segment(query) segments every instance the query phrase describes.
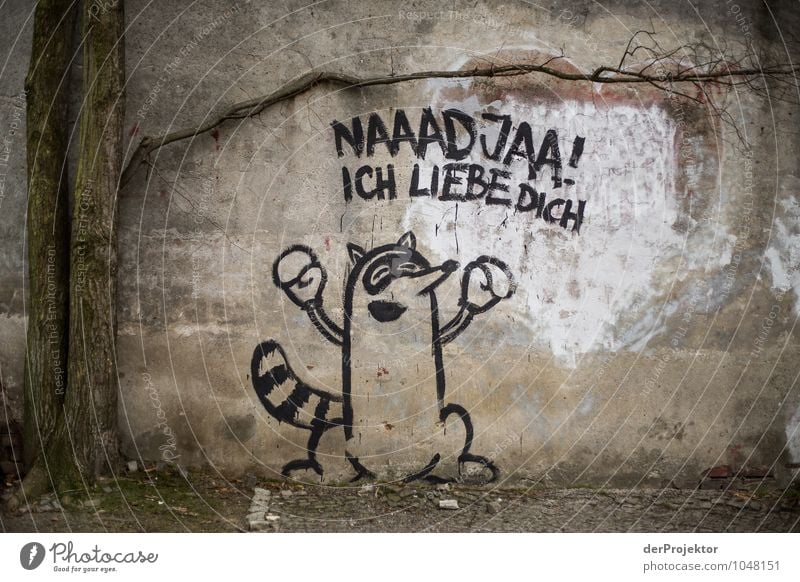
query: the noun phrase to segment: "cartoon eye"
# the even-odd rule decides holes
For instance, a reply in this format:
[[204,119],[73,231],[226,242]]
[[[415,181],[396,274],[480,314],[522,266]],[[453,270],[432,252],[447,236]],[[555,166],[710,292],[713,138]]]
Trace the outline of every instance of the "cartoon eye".
[[396,320],[407,310],[407,307],[397,302],[380,300],[369,302],[368,307],[369,312],[378,322],[388,322]]
[[375,268],[370,277],[369,283],[374,286],[381,286],[383,279],[391,277],[391,269],[389,265],[382,265],[376,268]]
[[401,264],[396,268],[402,273],[414,273],[420,270],[420,266],[414,263],[409,262],[405,262]]

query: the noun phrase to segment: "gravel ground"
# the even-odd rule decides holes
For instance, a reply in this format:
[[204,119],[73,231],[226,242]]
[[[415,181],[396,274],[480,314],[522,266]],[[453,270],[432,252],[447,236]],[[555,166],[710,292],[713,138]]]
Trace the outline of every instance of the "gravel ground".
[[[254,503],[254,483],[228,480],[204,474],[181,475],[140,473],[99,483],[88,495],[75,492],[58,502],[48,496],[14,511],[0,513],[0,529],[7,532],[153,531],[404,532],[800,532],[800,507],[796,491],[733,486],[725,490],[633,489],[499,489],[444,485],[368,485],[352,487],[328,487],[277,482],[257,483]],[[447,509],[440,506],[457,505],[458,509]]]
[[[691,491],[683,490],[600,490],[578,489],[534,491],[508,490],[448,489],[379,486],[361,489],[356,492],[338,490],[323,492],[310,488],[274,491],[266,503],[266,513],[273,516],[265,531],[302,532],[344,531],[349,532],[619,532],[779,532],[800,531],[800,512],[795,503],[775,492],[757,499],[748,492]],[[459,510],[441,508],[443,501],[450,506],[455,500]]]

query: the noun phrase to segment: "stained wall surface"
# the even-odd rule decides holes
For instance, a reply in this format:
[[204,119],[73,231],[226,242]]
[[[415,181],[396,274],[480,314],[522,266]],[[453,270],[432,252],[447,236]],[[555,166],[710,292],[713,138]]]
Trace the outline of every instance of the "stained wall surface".
[[[712,466],[748,467],[786,479],[800,458],[800,399],[796,385],[800,265],[796,106],[762,92],[681,86],[688,98],[643,84],[586,83],[535,74],[508,77],[438,78],[350,89],[327,83],[261,112],[159,150],[120,194],[118,343],[123,451],[132,458],[212,467],[226,474],[255,473],[336,482],[371,473],[381,478],[457,475],[458,467],[475,478],[526,479],[538,485],[668,485],[694,482]],[[494,2],[444,8],[437,2],[320,2],[149,3],[127,2],[127,154],[141,137],[203,124],[236,102],[268,94],[315,70],[365,77],[546,62],[563,74],[617,65],[633,33],[654,28],[665,53],[687,44],[733,55],[772,53],[790,59],[776,32],[797,23],[789,3],[707,2],[695,10],[683,3],[566,2],[550,7]],[[10,136],[4,198],[0,361],[7,414],[20,418],[24,327],[22,242],[25,193],[23,133],[12,134],[30,34],[26,3],[16,2],[4,36],[0,135]],[[703,48],[680,50],[687,66],[704,58]],[[642,49],[625,61],[632,69],[650,65]]]

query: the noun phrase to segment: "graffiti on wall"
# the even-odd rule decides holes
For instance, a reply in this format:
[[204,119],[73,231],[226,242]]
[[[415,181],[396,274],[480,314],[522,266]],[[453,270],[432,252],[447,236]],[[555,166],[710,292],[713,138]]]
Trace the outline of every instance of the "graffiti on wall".
[[[404,147],[415,161],[407,187],[401,186],[392,163],[380,167],[369,163],[358,166],[342,165],[342,189],[345,201],[395,200],[401,190],[411,199],[432,199],[444,202],[482,203],[488,206],[504,207],[578,233],[584,220],[586,200],[573,200],[559,193],[576,184],[573,179],[564,175],[564,166],[557,128],[549,128],[538,137],[528,121],[515,122],[511,115],[483,112],[479,119],[456,108],[445,109],[438,116],[431,107],[421,109],[415,132],[404,109],[396,109],[390,131],[378,112],[370,113],[365,122],[356,116],[347,123],[332,121],[337,157],[353,155],[362,162],[380,152],[395,158]],[[585,137],[575,136],[565,166],[576,169],[583,154]],[[431,153],[444,159],[442,164],[429,163],[422,169],[420,162],[430,158]],[[512,170],[522,166],[524,180],[515,180]]]
[[[458,402],[457,385],[448,392],[443,348],[465,331],[474,319],[515,294],[517,282],[506,262],[488,254],[485,245],[475,244],[469,257],[481,255],[464,265],[459,284],[441,285],[462,267],[441,246],[429,248],[439,259],[419,250],[410,225],[398,241],[369,249],[348,243],[349,271],[345,277],[342,308],[326,309],[323,303],[328,276],[316,253],[307,245],[293,245],[281,252],[273,264],[273,281],[327,341],[341,349],[341,388],[315,387],[303,381],[289,362],[282,346],[272,339],[258,344],[251,359],[251,376],[258,399],[274,419],[310,431],[305,455],[284,465],[284,476],[307,469],[323,476],[325,460],[318,453],[321,439],[327,432],[342,437],[345,461],[357,480],[384,472],[387,467],[404,479],[448,480],[454,468],[496,479],[499,471],[493,459],[473,451],[474,427],[470,412]],[[493,207],[580,235],[587,203],[576,194],[577,169],[584,153],[585,138],[577,134],[560,144],[559,129],[517,120],[494,109],[470,114],[452,107],[439,111],[429,107],[419,109],[413,121],[403,108],[393,110],[393,118],[376,112],[330,123],[336,156],[341,160],[341,190],[346,204],[370,205],[380,201],[409,200],[409,208],[441,203],[460,205]],[[455,303],[447,318],[441,316],[440,303]],[[459,289],[451,299],[445,291]]]
[[[369,436],[391,434],[391,424],[376,420],[374,399],[383,396],[388,404],[414,418],[428,414],[430,422],[416,422],[434,432],[453,419],[462,430],[450,431],[460,439],[456,455],[459,468],[470,463],[487,471],[493,481],[499,472],[492,460],[472,451],[474,430],[469,411],[448,399],[442,348],[465,331],[473,319],[514,294],[516,286],[513,275],[503,260],[483,255],[471,261],[463,269],[456,313],[449,321],[441,322],[437,288],[460,268],[453,259],[434,266],[418,249],[415,235],[408,231],[396,242],[366,250],[353,243],[347,244],[351,265],[344,292],[342,325],[328,313],[322,300],[328,274],[312,249],[304,245],[289,246],[273,263],[273,281],[297,307],[301,309],[324,338],[341,349],[341,392],[318,389],[302,381],[289,363],[284,348],[272,339],[258,344],[251,360],[251,375],[256,394],[268,413],[278,420],[309,431],[306,457],[288,462],[283,468],[284,476],[298,470],[312,470],[322,477],[324,468],[316,453],[323,434],[341,429],[346,458],[354,472],[353,480],[374,476],[377,465],[384,466],[394,453],[401,454],[402,447],[389,440],[382,453],[376,456]],[[429,349],[411,356],[424,381],[422,386],[407,387],[381,382],[381,394],[375,394],[374,382],[363,377],[363,371],[374,368],[369,359],[378,357],[373,338],[381,338],[401,350],[410,343],[406,334],[429,338]],[[403,479],[446,480],[437,470],[448,453],[443,450],[431,450],[429,460],[406,472]],[[430,435],[414,434],[417,442],[427,442]]]

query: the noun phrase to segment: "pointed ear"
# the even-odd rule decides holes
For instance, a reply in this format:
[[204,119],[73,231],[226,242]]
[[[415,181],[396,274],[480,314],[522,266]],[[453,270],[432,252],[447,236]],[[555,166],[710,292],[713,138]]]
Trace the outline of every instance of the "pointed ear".
[[361,247],[353,243],[348,243],[347,248],[350,259],[353,264],[356,264],[367,252]]
[[416,238],[412,231],[408,231],[399,238],[397,245],[405,247],[411,250],[416,250]]

